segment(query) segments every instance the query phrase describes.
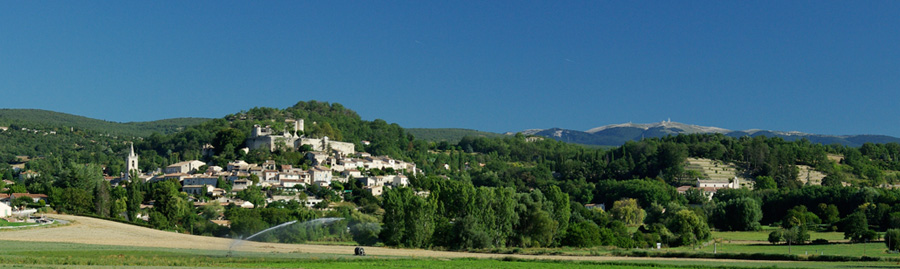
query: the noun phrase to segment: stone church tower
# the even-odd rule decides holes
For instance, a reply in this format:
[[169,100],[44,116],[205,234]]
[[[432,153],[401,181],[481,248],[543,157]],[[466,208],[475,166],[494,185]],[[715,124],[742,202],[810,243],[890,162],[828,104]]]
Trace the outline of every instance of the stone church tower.
[[133,143],[132,141],[130,148],[130,152],[128,156],[126,158],[126,166],[125,177],[126,179],[130,177],[131,171],[135,171],[140,174],[140,170],[138,167],[138,161],[139,157],[134,151],[133,147]]

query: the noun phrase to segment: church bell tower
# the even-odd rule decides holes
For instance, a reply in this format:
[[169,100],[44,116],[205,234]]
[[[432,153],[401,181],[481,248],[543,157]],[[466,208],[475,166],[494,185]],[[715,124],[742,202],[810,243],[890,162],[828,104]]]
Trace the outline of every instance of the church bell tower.
[[140,169],[138,167],[139,162],[138,164],[139,155],[135,154],[133,146],[133,141],[130,146],[130,152],[128,156],[126,158],[126,171],[125,178],[129,178],[132,170],[139,174],[140,173]]

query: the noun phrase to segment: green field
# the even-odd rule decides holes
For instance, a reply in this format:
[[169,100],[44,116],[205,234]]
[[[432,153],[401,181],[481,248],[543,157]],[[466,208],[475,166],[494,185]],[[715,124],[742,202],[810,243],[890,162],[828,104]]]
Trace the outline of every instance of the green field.
[[595,268],[599,266],[606,268],[645,268],[649,266],[655,266],[659,268],[682,268],[674,265],[664,266],[642,263],[606,263],[588,262],[538,261],[514,259],[503,260],[491,259],[418,259],[402,257],[380,257],[370,256],[360,257],[349,255],[292,253],[229,252],[225,251],[111,246],[81,244],[4,241],[0,240],[0,267],[55,267],[61,265],[78,267],[121,266],[143,267],[152,266],[185,267],[248,268],[411,268]]
[[[874,242],[876,243],[854,244],[845,243],[839,244],[805,245],[793,245],[789,246],[785,244],[774,245],[770,244],[733,244],[721,243],[716,245],[712,245],[696,250],[696,252],[707,253],[713,253],[714,251],[718,253],[762,253],[785,254],[810,255],[831,255],[861,257],[861,256],[878,257],[887,257],[900,258],[900,254],[890,254],[886,252],[887,248],[883,242]],[[691,251],[690,247],[678,250]]]
[[18,226],[24,226],[31,225],[35,225],[35,223],[17,222],[9,222],[3,219],[0,219],[0,227],[9,226],[13,227]]
[[[64,243],[50,243],[7,241],[0,240],[0,267],[83,267],[88,268],[101,266],[130,267],[147,267],[151,266],[184,267],[251,268],[599,268],[692,268],[735,267],[756,268],[760,267],[803,268],[892,267],[900,265],[896,262],[806,262],[715,260],[691,260],[666,258],[605,262],[551,261],[541,261],[522,259],[445,259],[375,256],[360,257],[349,255],[296,253],[229,252],[218,250],[199,250],[95,245]],[[745,250],[760,251],[770,251],[763,248],[751,248]],[[877,243],[866,244],[874,250],[878,248]],[[719,251],[730,251],[726,246]]]
[[[714,239],[720,239],[726,241],[756,241],[767,242],[769,233],[770,233],[778,228],[766,226],[765,225],[761,231],[739,231],[725,232],[713,231],[711,234]],[[809,232],[810,236],[810,240],[823,239],[827,240],[830,242],[846,242],[843,232]]]

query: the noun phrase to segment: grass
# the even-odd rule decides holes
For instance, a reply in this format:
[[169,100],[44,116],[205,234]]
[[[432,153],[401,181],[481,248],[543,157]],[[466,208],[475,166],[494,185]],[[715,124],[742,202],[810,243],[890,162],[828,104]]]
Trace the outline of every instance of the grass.
[[[372,256],[359,257],[345,254],[320,254],[264,252],[230,252],[222,250],[204,250],[114,246],[62,243],[0,241],[0,267],[12,266],[27,267],[96,267],[100,266],[133,267],[165,266],[178,267],[276,268],[574,268],[693,268],[734,267],[755,268],[764,267],[801,268],[897,267],[899,262],[815,262],[755,261],[695,259],[649,258],[638,260],[601,261],[564,261],[519,259],[515,258],[495,259],[449,259]],[[832,255],[862,255],[862,244],[835,244],[812,246],[792,246],[793,253],[800,253],[815,248]],[[741,252],[786,253],[787,246],[719,244],[718,253]],[[899,254],[885,254],[883,243],[870,243],[863,245],[867,248],[866,255],[890,257]],[[569,249],[547,249],[568,254],[587,250]],[[695,251],[688,248],[675,248],[662,251]],[[712,252],[713,246],[695,250],[701,252]],[[609,249],[596,249],[601,252]]]
[[716,246],[711,245],[697,250],[693,250],[689,247],[683,248],[675,248],[686,252],[693,251],[704,253],[713,253],[714,251],[718,253],[761,253],[784,254],[809,255],[834,255],[859,257],[863,256],[878,257],[887,257],[900,258],[900,255],[887,253],[885,244],[881,242],[865,243],[851,244],[847,243],[835,244],[811,245],[793,245],[789,246],[785,244],[774,245],[770,244],[733,244],[721,243]]
[[[756,241],[767,242],[769,233],[778,229],[774,227],[763,226],[761,231],[735,231],[723,232],[715,231],[711,232],[713,238],[728,241]],[[810,232],[810,241],[818,239],[824,239],[830,242],[847,242],[842,232]]]
[[593,262],[565,261],[540,261],[517,259],[449,259],[381,257],[328,254],[238,252],[231,256],[229,252],[222,250],[201,250],[111,246],[65,243],[0,241],[0,267],[12,266],[21,267],[54,267],[62,265],[69,267],[96,267],[100,266],[131,267],[165,266],[176,267],[286,268],[515,268],[620,268],[624,269],[653,267],[662,268],[682,268],[682,265],[660,265],[649,263]]
[[0,227],[11,227],[20,226],[35,225],[35,223],[19,222],[9,222],[3,219],[0,219]]

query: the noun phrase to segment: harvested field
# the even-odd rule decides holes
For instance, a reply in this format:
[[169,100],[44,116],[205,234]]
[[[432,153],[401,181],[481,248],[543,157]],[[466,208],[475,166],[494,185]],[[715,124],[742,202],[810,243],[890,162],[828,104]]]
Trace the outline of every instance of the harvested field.
[[823,173],[815,170],[811,167],[804,165],[798,165],[799,172],[798,173],[798,178],[803,184],[807,184],[808,181],[810,185],[822,185],[822,180],[826,175]]

